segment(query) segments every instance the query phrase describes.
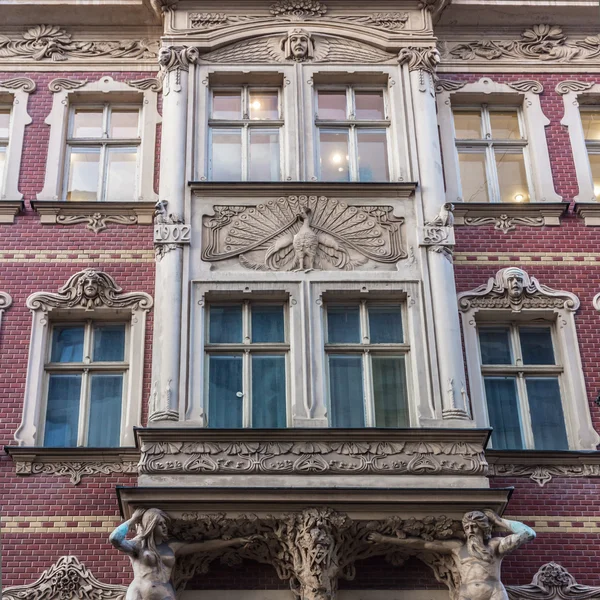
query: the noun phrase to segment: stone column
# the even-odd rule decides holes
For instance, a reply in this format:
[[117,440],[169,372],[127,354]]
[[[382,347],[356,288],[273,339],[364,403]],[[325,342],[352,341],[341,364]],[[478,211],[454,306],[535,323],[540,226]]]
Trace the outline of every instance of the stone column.
[[440,58],[436,48],[423,48],[411,47],[402,49],[399,54],[399,64],[406,64],[409,69],[418,161],[419,183],[423,205],[424,223],[420,230],[420,245],[427,247],[427,261],[428,275],[433,311],[443,419],[455,419],[470,420],[469,403],[466,391],[465,377],[452,257],[454,238],[452,208],[446,204],[437,122],[434,82],[435,70]]
[[183,245],[189,242],[189,228],[185,226],[183,218],[186,183],[186,155],[189,65],[196,62],[198,55],[197,48],[171,46],[160,49],[159,60],[163,82],[163,110],[159,202],[155,224],[154,238],[156,251],[156,279],[152,373],[152,383],[149,422],[179,421],[179,399],[183,258]]

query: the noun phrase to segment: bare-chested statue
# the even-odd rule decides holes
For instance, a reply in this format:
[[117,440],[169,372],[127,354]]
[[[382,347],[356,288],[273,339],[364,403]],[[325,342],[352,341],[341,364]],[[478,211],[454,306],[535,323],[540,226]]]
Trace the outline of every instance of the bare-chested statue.
[[[127,591],[126,600],[176,600],[176,594],[170,579],[178,557],[199,552],[208,552],[234,546],[240,546],[250,542],[251,538],[239,538],[227,540],[211,540],[195,543],[186,543],[168,539],[169,517],[161,510],[152,508],[147,510],[137,509],[131,519],[117,527],[110,536],[109,540],[118,549],[124,552],[129,556],[134,573],[134,578]],[[138,535],[128,541],[126,537],[131,529]]]
[[[490,509],[482,511],[473,511],[465,514],[462,522],[467,541],[456,539],[437,541],[427,541],[417,538],[400,538],[385,536],[378,533],[371,533],[368,540],[374,543],[396,544],[405,548],[451,555],[459,575],[460,587],[455,592],[455,600],[508,600],[507,592],[501,581],[501,563],[505,555],[515,550],[523,544],[535,538],[534,530],[522,523],[501,518]],[[499,531],[506,531],[512,534],[505,537],[492,538],[492,532],[494,528]]]

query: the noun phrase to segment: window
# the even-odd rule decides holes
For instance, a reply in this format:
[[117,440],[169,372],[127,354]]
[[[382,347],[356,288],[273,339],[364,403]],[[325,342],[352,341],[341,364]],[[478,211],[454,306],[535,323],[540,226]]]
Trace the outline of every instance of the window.
[[127,354],[127,327],[125,323],[112,323],[88,321],[84,323],[55,323],[52,327],[50,338],[48,361],[45,365],[46,393],[43,445],[49,447],[114,447],[120,445],[124,390],[127,386],[128,363],[125,358]]
[[385,95],[383,89],[371,89],[354,86],[333,88],[319,88],[316,92],[316,119],[319,173],[321,181],[334,181],[338,182],[351,181],[390,181],[390,173],[388,147],[388,129],[390,125]]
[[326,351],[329,385],[330,425],[334,427],[409,427],[409,417],[406,374],[406,361],[409,348],[404,341],[404,330],[402,310],[400,304],[380,304],[362,301],[354,303],[328,303],[326,309]]
[[461,196],[464,202],[527,202],[531,201],[527,154],[527,140],[521,110],[517,108],[508,108],[504,106],[489,106],[484,104],[476,107],[462,107],[453,109],[456,150],[458,157],[460,176]]
[[490,426],[493,427],[492,440],[494,449],[526,449],[546,450],[569,449],[561,397],[560,379],[564,369],[557,361],[554,347],[552,327],[548,325],[533,325],[511,324],[503,326],[483,326],[478,329],[483,381]]
[[254,302],[247,301],[236,303],[210,303],[208,310],[207,337],[205,345],[206,361],[206,392],[208,404],[208,426],[214,428],[237,427],[272,428],[287,427],[287,378],[289,346],[286,307],[283,302]]
[[600,198],[600,109],[596,107],[581,106],[580,112],[587,152],[589,160],[593,184],[593,191],[596,198]]
[[104,106],[93,106],[83,105],[71,107],[67,145],[67,151],[64,190],[66,200],[75,201],[134,201],[137,196],[138,162],[138,151],[140,143],[140,110],[137,106],[104,104]]
[[281,134],[283,123],[279,88],[264,88],[244,86],[235,88],[212,88],[211,93],[211,103],[209,123],[209,163],[210,178],[215,181],[279,181],[281,177]]
[[7,108],[0,106],[0,189],[2,189],[4,184],[4,177],[7,160],[9,135],[11,111]]

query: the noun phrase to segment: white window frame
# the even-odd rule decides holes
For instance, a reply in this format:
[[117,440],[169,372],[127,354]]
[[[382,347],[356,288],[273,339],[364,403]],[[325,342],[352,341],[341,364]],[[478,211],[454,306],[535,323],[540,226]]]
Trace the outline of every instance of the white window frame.
[[[373,394],[372,356],[403,356],[405,365],[407,386],[406,392],[409,396],[408,382],[410,378],[410,346],[406,341],[406,301],[358,299],[354,301],[342,298],[338,299],[334,298],[323,301],[324,311],[323,318],[324,336],[326,340],[324,346],[328,414],[331,414],[331,390],[329,368],[329,354],[342,354],[352,356],[360,356],[362,361],[363,405],[365,427],[375,427],[375,404]],[[375,344],[370,342],[368,309],[373,306],[392,306],[400,308],[402,317],[403,343],[383,344]],[[331,343],[327,339],[328,324],[327,320],[328,308],[332,306],[355,306],[358,304],[359,310],[360,343]],[[407,407],[410,416],[410,395],[407,399]]]
[[40,446],[44,428],[43,413],[45,406],[45,387],[47,354],[51,337],[52,324],[64,321],[83,322],[87,320],[112,322],[119,320],[128,324],[128,338],[129,346],[126,360],[129,366],[127,384],[123,396],[123,417],[121,423],[121,446],[135,446],[134,427],[141,425],[143,375],[145,347],[146,316],[153,304],[152,297],[144,292],[123,293],[110,276],[99,271],[110,283],[109,293],[99,297],[93,309],[73,300],[82,289],[77,287],[86,271],[82,271],[72,276],[58,292],[37,292],[28,297],[27,306],[32,313],[32,322],[22,420],[14,436],[18,446]]
[[[252,428],[252,408],[254,400],[252,393],[251,356],[258,354],[281,354],[285,355],[286,405],[286,428],[290,423],[290,380],[289,301],[285,299],[278,300],[260,299],[244,299],[236,300],[228,298],[226,299],[211,299],[206,303],[205,318],[206,337],[204,341],[205,362],[204,367],[207,375],[204,379],[204,404],[207,408],[207,427],[211,426],[208,420],[209,404],[209,387],[210,383],[209,370],[209,360],[211,355],[225,353],[242,353],[242,399],[243,407],[242,428]],[[251,322],[251,304],[271,304],[283,307],[285,341],[281,343],[252,343],[250,334]],[[239,305],[242,304],[242,342],[235,344],[210,343],[208,336],[210,324],[210,308],[214,305]]]
[[[315,170],[319,181],[323,181],[320,166],[321,162],[320,135],[320,130],[339,130],[348,132],[349,168],[350,182],[360,182],[359,176],[358,153],[358,129],[385,130],[389,178],[380,182],[391,181],[392,166],[390,162],[392,158],[390,105],[386,86],[382,85],[357,84],[323,84],[314,86],[313,91],[314,116],[313,123],[313,134],[315,141]],[[356,90],[368,92],[383,92],[384,119],[371,121],[365,120],[357,120],[355,114],[355,94]],[[318,92],[323,91],[346,91],[346,104],[347,114],[345,120],[323,120],[318,117]]]
[[[530,307],[502,309],[476,306],[476,299],[481,298],[489,305],[499,304],[494,276],[474,290],[458,293],[458,300],[462,326],[467,368],[474,419],[477,427],[488,427],[489,423],[483,382],[478,331],[479,326],[518,321],[523,326],[544,322],[552,325],[555,336],[553,340],[556,360],[562,366],[561,393],[569,448],[573,450],[595,450],[600,441],[600,436],[595,430],[592,424],[575,323],[575,313],[580,305],[577,297],[570,292],[555,290],[539,283],[534,277],[530,278],[535,291],[530,295],[534,301]],[[543,308],[545,304],[552,307]],[[495,277],[501,274],[501,269]]]
[[20,201],[23,197],[18,188],[25,131],[25,127],[33,121],[27,111],[29,96],[36,88],[36,84],[29,78],[20,77],[8,80],[0,81],[0,108],[6,108],[10,110],[9,136],[6,142],[6,159],[3,179],[0,183],[0,200],[7,200]]
[[37,200],[54,201],[64,200],[66,196],[66,174],[68,162],[68,149],[67,138],[71,107],[87,104],[91,106],[108,103],[140,107],[140,137],[138,154],[137,197],[131,201],[146,202],[157,202],[158,196],[154,190],[156,139],[156,127],[162,121],[157,109],[158,89],[156,85],[141,85],[137,82],[124,83],[115,81],[112,77],[106,76],[95,82],[59,79],[50,82],[49,87],[53,94],[52,110],[44,122],[51,127],[46,164],[44,187],[37,196]]
[[[70,321],[60,319],[52,322],[48,336],[48,346],[46,350],[44,369],[43,400],[40,418],[39,445],[43,447],[45,443],[44,436],[50,374],[70,373],[69,374],[81,374],[82,380],[80,393],[77,443],[76,447],[91,447],[87,444],[89,432],[88,426],[90,403],[90,379],[93,374],[98,373],[114,374],[118,373],[123,375],[123,384],[121,400],[121,426],[126,418],[126,392],[129,386],[128,384],[130,365],[128,360],[131,355],[130,343],[130,322],[121,320],[97,319],[90,319]],[[87,359],[92,356],[92,327],[101,324],[125,324],[124,361],[109,363],[105,362],[99,363]],[[79,363],[52,363],[50,359],[53,335],[56,327],[66,325],[84,325],[83,361]],[[123,427],[121,427],[120,445],[123,445]]]
[[[222,181],[213,179],[212,170],[212,137],[215,130],[223,130],[240,129],[242,142],[241,153],[241,182],[252,181],[249,176],[250,130],[278,130],[279,144],[279,178],[272,181],[277,182],[282,180],[282,168],[284,164],[284,149],[283,144],[285,129],[285,123],[282,102],[282,87],[278,86],[245,84],[237,86],[216,84],[210,87],[210,99],[208,115],[208,146],[207,157],[208,161],[207,170],[210,181]],[[214,119],[213,114],[213,91],[240,91],[242,99],[242,116],[238,119]],[[265,92],[278,91],[278,119],[271,120],[250,118],[249,96],[250,91]]]
[[[498,107],[521,108],[523,131],[527,141],[527,151],[529,162],[530,203],[559,202],[563,199],[555,192],[546,136],[545,127],[551,123],[542,112],[539,95],[543,90],[540,83],[530,80],[506,84],[497,83],[486,76],[474,83],[466,84],[455,82],[450,85],[437,85],[437,104],[446,189],[446,200],[451,203],[462,202],[458,156],[455,139],[453,109],[484,104],[493,105]],[[499,206],[506,207],[510,203],[499,203]]]

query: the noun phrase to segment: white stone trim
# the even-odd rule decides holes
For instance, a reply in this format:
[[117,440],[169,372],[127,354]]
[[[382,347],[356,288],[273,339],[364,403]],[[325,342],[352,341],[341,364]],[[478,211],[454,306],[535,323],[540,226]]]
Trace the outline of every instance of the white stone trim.
[[[27,307],[32,311],[32,325],[27,370],[22,421],[14,436],[19,446],[35,446],[38,442],[38,430],[41,426],[44,397],[44,373],[51,321],[66,316],[85,319],[94,318],[100,320],[116,315],[130,315],[129,338],[128,375],[126,381],[127,390],[124,395],[121,429],[121,446],[135,446],[133,427],[141,425],[143,375],[146,314],[153,304],[152,298],[144,292],[122,293],[121,289],[108,274],[90,268],[73,275],[57,293],[36,292],[27,298]],[[90,273],[99,275],[98,287],[101,291],[91,298],[85,295],[81,284]]]
[[527,143],[533,189],[534,202],[560,202],[563,198],[555,192],[545,130],[550,122],[542,111],[539,95],[543,88],[538,82],[528,80],[506,84],[497,83],[488,77],[483,77],[479,81],[461,86],[438,86],[437,102],[442,152],[444,161],[446,185],[446,198],[448,202],[461,202],[460,191],[458,155],[456,150],[454,124],[452,112],[452,97],[458,93],[462,99],[468,94],[479,95],[483,94],[488,95],[493,94],[509,101],[517,96],[522,104],[523,116],[527,133]]
[[143,86],[138,82],[118,82],[108,75],[90,83],[85,80],[56,79],[50,82],[49,88],[53,95],[52,110],[44,122],[51,126],[45,172],[44,188],[37,195],[37,200],[62,201],[65,153],[65,143],[68,123],[69,107],[73,102],[73,94],[77,94],[77,99],[86,102],[86,96],[93,98],[106,93],[106,100],[111,101],[111,94],[117,95],[125,93],[129,95],[139,94],[141,102],[141,140],[139,148],[140,153],[138,175],[138,201],[157,202],[158,196],[154,191],[156,127],[162,120],[157,109],[158,85]]
[[477,326],[485,315],[487,324],[493,318],[504,320],[508,318],[528,321],[543,318],[553,322],[558,358],[564,369],[561,378],[562,398],[569,448],[573,450],[595,450],[600,440],[600,436],[592,425],[575,323],[575,313],[579,306],[579,299],[570,292],[552,290],[518,268],[524,274],[525,290],[520,300],[514,302],[507,294],[507,288],[502,283],[503,268],[477,289],[458,294],[458,302],[462,325],[467,367],[473,410],[473,416],[478,427],[488,427],[489,423],[481,367]]
[[9,133],[9,138],[4,176],[4,181],[0,181],[0,200],[22,200],[23,196],[18,189],[20,171],[24,137],[25,127],[31,123],[32,119],[27,110],[29,94],[35,91],[37,85],[29,78],[20,77],[12,79],[0,81],[0,104],[4,104],[3,97],[9,100],[12,104]]
[[[600,99],[600,85],[569,80],[565,80],[556,85],[556,92],[562,95],[564,107],[564,114],[560,123],[567,127],[569,135],[579,190],[574,198],[575,202],[598,202],[595,195],[592,175],[579,108],[579,98],[582,94],[597,95]],[[586,226],[588,223],[586,218]]]
[[0,329],[1,329],[3,313],[12,305],[12,298],[8,293],[4,292],[0,292]]

